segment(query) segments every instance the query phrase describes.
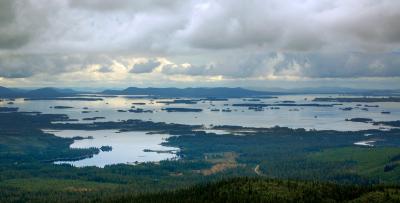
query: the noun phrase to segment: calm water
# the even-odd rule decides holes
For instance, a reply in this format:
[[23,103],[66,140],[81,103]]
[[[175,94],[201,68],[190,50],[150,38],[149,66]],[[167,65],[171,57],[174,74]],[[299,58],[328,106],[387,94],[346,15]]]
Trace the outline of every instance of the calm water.
[[[293,95],[270,99],[261,99],[261,101],[243,101],[243,99],[231,99],[227,101],[207,101],[194,104],[172,104],[168,105],[156,102],[165,100],[134,99],[121,96],[114,98],[106,98],[102,101],[26,101],[18,98],[13,105],[8,105],[6,101],[0,102],[0,106],[10,106],[19,107],[21,111],[39,111],[45,113],[53,113],[66,114],[73,119],[79,119],[79,122],[94,122],[92,121],[83,121],[82,118],[99,117],[106,117],[98,121],[116,121],[130,119],[148,120],[171,123],[192,124],[198,124],[207,126],[216,125],[236,125],[252,127],[270,127],[278,125],[294,128],[301,128],[322,130],[327,129],[345,131],[349,130],[353,131],[367,129],[374,129],[383,127],[365,123],[348,122],[344,119],[358,117],[371,118],[378,121],[400,120],[400,103],[389,102],[381,103],[369,103],[369,105],[379,105],[379,107],[369,107],[367,112],[357,108],[350,111],[344,111],[339,108],[354,107],[358,104],[363,105],[367,103],[344,103],[340,106],[328,107],[283,107],[279,109],[260,111],[249,110],[245,107],[232,107],[233,103],[259,103],[272,104],[279,101],[288,100],[294,101],[298,104],[316,103],[311,100],[316,97],[338,97],[338,95]],[[67,137],[80,136],[84,137],[91,136],[95,139],[78,140],[70,147],[99,147],[107,145],[114,147],[111,152],[102,152],[94,157],[74,162],[64,162],[79,166],[97,166],[102,167],[108,164],[146,162],[175,158],[174,154],[150,152],[144,152],[143,149],[160,150],[172,150],[159,144],[169,135],[149,135],[144,132],[136,132],[116,133],[112,130],[90,131],[73,131],[67,130],[54,132],[56,136]],[[195,113],[189,112],[180,112],[170,113],[160,110],[165,107],[203,108],[202,112]],[[129,110],[132,106],[155,111],[151,113],[140,113],[120,112],[116,110]],[[214,108],[223,109],[231,108],[233,112],[215,112],[210,110]],[[52,106],[70,106],[75,108],[67,109],[59,109],[49,108]],[[382,114],[381,111],[390,111],[392,114]],[[145,105],[136,105],[131,103],[145,103]],[[221,135],[226,132],[216,132]],[[91,111],[83,114],[82,111]]]
[[[174,104],[168,105],[162,104],[146,99],[132,99],[121,97],[116,98],[104,98],[104,101],[29,101],[17,100],[13,106],[19,106],[21,111],[40,111],[46,113],[60,113],[69,115],[71,118],[81,120],[78,122],[93,122],[91,121],[82,121],[83,118],[94,117],[107,117],[99,121],[114,121],[130,119],[137,119],[157,121],[171,123],[210,125],[237,125],[253,127],[271,127],[276,125],[294,128],[301,128],[322,130],[325,129],[347,131],[345,130],[353,130],[372,129],[380,127],[365,123],[345,122],[346,118],[364,117],[373,119],[379,121],[398,120],[400,117],[400,103],[389,102],[381,103],[370,103],[370,105],[379,105],[378,108],[369,107],[369,111],[363,111],[359,109],[354,109],[351,111],[346,111],[340,110],[340,108],[351,107],[356,107],[356,104],[360,104],[364,105],[364,103],[343,103],[343,106],[325,107],[280,107],[280,109],[256,112],[243,107],[224,106],[224,104],[230,105],[234,103],[260,103],[258,102],[243,101],[242,99],[231,99],[228,101],[218,101],[193,104]],[[297,103],[317,103],[310,101],[316,97],[324,97],[331,96],[335,97],[338,95],[297,95],[293,96],[281,96],[276,99],[262,99],[262,102],[267,104],[285,100],[291,100]],[[180,112],[170,113],[160,110],[165,107],[178,107],[201,108],[205,111],[196,113]],[[153,110],[155,113],[139,113],[117,112],[118,109],[127,110],[132,106],[145,109]],[[220,109],[229,108],[233,110],[232,112],[216,112],[210,111],[210,108],[216,108]],[[54,109],[48,107],[52,106],[61,106],[72,106],[72,109]],[[143,102],[147,105],[134,105],[131,103]],[[89,113],[82,113],[84,107],[88,107]],[[392,114],[382,114],[381,111],[390,111]],[[300,111],[290,111],[290,109],[297,109]],[[10,106],[3,102],[2,106]]]
[[94,157],[76,161],[71,161],[55,162],[58,163],[68,163],[78,167],[85,166],[94,166],[103,167],[106,165],[122,163],[131,164],[139,162],[155,162],[168,159],[175,159],[177,155],[169,153],[144,152],[145,149],[156,150],[172,150],[176,151],[180,149],[172,147],[167,147],[160,145],[169,135],[159,134],[146,134],[146,132],[128,132],[116,133],[115,130],[100,130],[94,131],[72,130],[68,130],[56,131],[46,130],[47,132],[55,134],[56,136],[65,137],[83,136],[85,137],[92,136],[93,139],[76,140],[70,147],[73,148],[84,148],[95,147],[99,148],[103,146],[111,146],[113,151],[100,152],[99,154],[92,156]]

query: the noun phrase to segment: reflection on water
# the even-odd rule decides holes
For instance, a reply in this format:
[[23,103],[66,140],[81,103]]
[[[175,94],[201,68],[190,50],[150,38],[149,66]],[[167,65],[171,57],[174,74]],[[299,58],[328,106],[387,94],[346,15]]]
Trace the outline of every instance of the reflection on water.
[[[0,102],[0,106],[20,107],[20,111],[36,111],[55,114],[66,114],[72,119],[78,119],[78,122],[93,122],[93,118],[103,118],[98,122],[107,121],[117,121],[131,119],[151,120],[157,122],[204,125],[204,131],[219,134],[230,133],[223,130],[213,130],[209,128],[216,125],[233,125],[249,127],[272,127],[278,125],[293,128],[299,128],[323,130],[333,130],[350,131],[382,128],[382,126],[375,126],[371,123],[349,122],[344,120],[348,118],[370,118],[376,121],[391,121],[400,119],[400,103],[387,102],[372,104],[380,107],[365,107],[366,103],[344,103],[340,106],[326,107],[316,107],[310,106],[306,107],[296,106],[298,107],[282,106],[275,109],[267,108],[263,111],[251,110],[245,107],[236,107],[231,104],[244,103],[256,103],[273,104],[277,102],[287,101],[291,103],[302,104],[319,103],[311,101],[316,97],[336,97],[340,95],[290,95],[272,99],[249,100],[241,99],[230,99],[226,101],[200,101],[195,104],[167,104],[158,101],[167,101],[161,98],[156,100],[121,96],[117,97],[104,97],[102,101],[59,101],[41,100],[25,101],[19,98],[13,104],[9,104],[5,101]],[[176,154],[168,153],[158,153],[162,151],[179,150],[175,148],[165,147],[159,144],[170,135],[150,134],[143,132],[131,132],[117,133],[113,130],[85,131],[74,130],[52,131],[56,135],[62,137],[72,137],[77,136],[86,137],[91,136],[95,139],[76,140],[70,147],[81,148],[111,146],[113,150],[108,152],[103,151],[94,157],[72,162],[57,162],[61,163],[68,163],[78,166],[97,166],[102,167],[108,164],[143,162],[157,161],[176,158]],[[167,107],[202,108],[203,112],[166,112],[161,109]],[[145,110],[150,110],[154,113],[133,113],[125,112],[133,107]],[[374,141],[362,141],[354,143],[355,145],[372,146]],[[68,106],[74,108],[50,108],[55,106]],[[392,112],[389,114],[381,114],[382,111]],[[229,108],[230,112],[220,111]],[[347,108],[352,110],[343,111]]]
[[[291,95],[289,96],[280,96],[274,99],[261,99],[261,101],[243,101],[243,99],[231,99],[228,101],[206,101],[195,104],[168,104],[156,103],[162,99],[155,100],[135,98],[118,97],[114,98],[103,98],[103,101],[29,101],[17,100],[13,106],[20,107],[20,111],[40,111],[46,113],[61,113],[69,115],[73,119],[79,119],[79,122],[93,122],[91,121],[82,121],[83,118],[104,117],[106,118],[98,121],[116,121],[130,119],[150,120],[160,122],[189,124],[212,125],[238,125],[252,127],[272,127],[277,125],[294,128],[301,128],[322,130],[326,129],[335,130],[350,130],[373,129],[381,128],[378,126],[374,126],[370,123],[364,123],[346,122],[345,119],[358,117],[371,118],[377,121],[399,120],[400,114],[400,107],[399,103],[388,102],[380,103],[373,103],[373,105],[379,105],[379,107],[369,107],[367,112],[355,105],[360,105],[364,106],[364,103],[345,103],[341,106],[327,107],[280,107],[280,109],[268,109],[264,111],[257,111],[249,110],[245,107],[232,107],[231,105],[235,103],[258,103],[262,102],[266,104],[287,100],[294,101],[299,104],[318,103],[311,100],[316,97],[336,97],[339,95]],[[161,110],[166,107],[177,107],[202,108],[203,112],[176,112],[170,113]],[[140,113],[118,112],[118,110],[128,110],[133,106],[147,110],[153,110],[153,113]],[[75,108],[61,109],[48,108],[51,106],[71,106]],[[213,109],[224,109],[231,108],[232,112],[210,111]],[[346,111],[340,110],[347,107],[353,107],[352,111]],[[382,114],[381,111],[390,111],[392,114]],[[145,105],[135,105],[131,103],[145,103]],[[0,106],[8,106],[3,101]]]
[[[86,137],[92,136],[93,139],[76,140],[70,147],[73,148],[84,148],[95,147],[99,148],[103,146],[112,146],[112,151],[103,152],[103,151],[93,157],[77,161],[71,161],[55,162],[58,163],[68,163],[78,167],[87,166],[95,166],[102,167],[113,164],[124,163],[132,164],[142,162],[155,162],[168,159],[175,159],[176,155],[172,153],[159,153],[153,151],[175,151],[179,150],[178,148],[161,146],[160,144],[170,135],[160,134],[146,134],[146,132],[128,132],[116,133],[115,130],[99,130],[95,131],[73,130],[51,131],[46,131],[60,137],[73,137],[77,136]],[[143,152],[147,149],[154,150],[149,152]]]
[[374,140],[369,140],[371,141],[363,141],[355,142],[354,145],[363,146],[373,147],[374,146],[373,143],[377,141]]

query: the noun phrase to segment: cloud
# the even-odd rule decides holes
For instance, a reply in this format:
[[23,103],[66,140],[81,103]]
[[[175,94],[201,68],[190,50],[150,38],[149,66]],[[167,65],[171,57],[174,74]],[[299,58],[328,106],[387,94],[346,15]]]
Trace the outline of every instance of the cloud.
[[22,46],[27,43],[30,39],[30,34],[24,31],[24,27],[20,25],[18,21],[14,4],[15,2],[11,0],[0,1],[0,49],[13,49],[18,48]]
[[345,53],[347,54],[339,53],[282,53],[255,54],[246,55],[239,58],[233,59],[229,57],[225,58],[220,57],[217,63],[206,65],[200,65],[170,64],[163,67],[162,73],[169,75],[214,76],[220,75],[229,78],[243,79],[244,78],[292,77],[305,78],[350,78],[373,77],[400,77],[400,53]]
[[166,64],[168,65],[164,65],[162,69],[162,73],[168,75],[180,75],[199,76],[212,76],[216,74],[214,65],[210,64],[211,65],[200,65],[182,64]]
[[209,50],[250,49],[263,49],[272,52],[302,52],[326,50],[335,51],[392,51],[398,49],[400,41],[400,2],[388,0],[376,1],[372,0],[300,1],[278,0],[254,0],[246,2],[237,2],[226,0],[183,1],[179,0],[168,1],[156,0],[139,1],[119,0],[114,1],[86,0],[77,1],[71,0],[61,0],[57,1],[41,0],[16,1],[6,0],[1,2],[0,25],[4,25],[0,31],[0,46],[4,49],[27,47],[24,51],[35,51],[46,52],[54,51],[66,53],[75,51],[94,52],[121,52],[133,54],[152,55],[191,54],[201,49]]
[[70,7],[102,12],[117,11],[125,10],[141,12],[146,11],[160,9],[172,9],[181,4],[186,2],[183,0],[169,0],[171,1],[157,0],[136,1],[122,0],[107,1],[99,0],[78,0],[80,1],[73,0],[69,0],[68,3]]
[[150,73],[154,71],[157,67],[161,65],[161,64],[158,60],[154,59],[151,59],[144,63],[135,64],[129,72],[131,73],[135,73],[139,74],[144,73]]
[[53,55],[31,54],[29,55],[25,54],[21,55],[17,54],[4,54],[0,56],[0,77],[11,78],[27,78],[38,74],[57,75],[64,73],[80,71],[88,68],[93,65],[102,64],[104,67],[106,64],[110,64],[113,62],[107,56],[77,55],[79,54],[71,55]]
[[[21,1],[23,0],[4,0],[0,2],[0,50],[14,50],[23,47],[27,45],[31,42],[37,39],[38,36],[43,33],[48,29],[48,21],[49,15],[57,13],[57,9],[54,8],[55,3],[51,1],[47,0],[43,0],[40,4],[33,0]],[[46,7],[40,6],[42,3]]]
[[108,73],[113,72],[113,69],[109,66],[101,66],[97,71],[101,73]]
[[379,2],[370,0],[356,1],[318,1],[256,0],[244,2],[237,2],[226,0],[219,1],[208,1],[197,6],[192,15],[191,20],[187,28],[179,33],[193,46],[206,49],[244,48],[249,46],[264,47],[277,51],[313,51],[323,49],[333,50],[350,48],[354,50],[391,49],[399,44],[400,29],[399,14],[400,3],[388,0]]
[[[94,71],[97,78],[117,72],[119,76],[130,72],[135,74],[145,73],[138,80],[151,75],[154,79],[178,76],[192,79],[198,77],[218,77],[229,80],[288,78],[328,78],[399,77],[400,25],[400,1],[386,0],[377,1],[373,0],[259,0],[241,1],[219,0],[174,0],[170,1],[158,0],[140,0],[136,1],[124,0],[107,1],[93,0],[5,0],[0,2],[0,76],[4,78],[21,78],[28,79],[41,74],[58,74],[79,73],[84,70]],[[171,63],[165,63],[159,59],[166,59]]]

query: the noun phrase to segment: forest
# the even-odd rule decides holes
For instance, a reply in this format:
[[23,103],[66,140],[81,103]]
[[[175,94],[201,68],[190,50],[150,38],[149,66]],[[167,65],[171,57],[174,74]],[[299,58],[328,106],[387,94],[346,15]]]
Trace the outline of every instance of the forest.
[[[40,202],[113,201],[151,202],[162,200],[168,202],[179,199],[183,202],[193,202],[193,196],[199,202],[213,200],[217,202],[234,200],[241,201],[267,202],[282,201],[291,202],[301,197],[306,202],[318,202],[322,198],[327,201],[362,201],[368,198],[379,201],[396,200],[399,190],[397,186],[400,179],[399,157],[400,153],[400,130],[394,129],[389,131],[371,130],[342,132],[327,130],[323,131],[287,128],[278,126],[271,128],[248,128],[240,126],[213,126],[214,130],[225,130],[225,134],[208,133],[202,130],[203,126],[161,123],[137,120],[127,120],[115,122],[63,123],[53,121],[69,121],[68,116],[61,114],[43,114],[35,112],[2,112],[0,118],[0,202]],[[179,159],[162,161],[154,163],[141,163],[133,165],[120,164],[102,167],[76,167],[66,164],[52,164],[57,160],[73,160],[80,159],[100,153],[98,148],[74,149],[68,146],[76,139],[86,139],[82,137],[66,138],[56,137],[50,133],[46,133],[41,129],[77,129],[84,130],[115,129],[121,131],[146,131],[150,133],[163,133],[172,135],[162,145],[179,147]],[[354,142],[366,139],[365,134],[369,134],[368,139],[378,139],[374,147],[366,147],[354,146]],[[348,187],[353,188],[349,194],[341,194],[347,191]],[[330,191],[333,195],[328,197],[326,191]],[[241,196],[228,195],[234,192]]]

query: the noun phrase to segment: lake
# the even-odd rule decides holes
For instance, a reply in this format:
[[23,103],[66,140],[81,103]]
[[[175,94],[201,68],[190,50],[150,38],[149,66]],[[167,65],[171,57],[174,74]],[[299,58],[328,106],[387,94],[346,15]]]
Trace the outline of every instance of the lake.
[[[391,102],[369,103],[344,103],[340,105],[331,107],[299,106],[281,106],[277,109],[266,108],[262,111],[250,110],[246,107],[231,106],[232,104],[255,103],[273,104],[284,101],[291,101],[297,104],[331,104],[327,102],[313,102],[314,97],[340,97],[340,95],[285,95],[278,98],[262,99],[258,101],[247,99],[230,99],[226,101],[200,101],[194,104],[167,104],[158,102],[170,101],[173,99],[147,99],[122,96],[114,97],[103,97],[103,101],[56,101],[40,100],[26,101],[22,99],[16,99],[13,105],[7,104],[7,101],[0,102],[0,106],[19,107],[19,111],[39,111],[44,113],[61,114],[66,114],[73,119],[79,119],[75,122],[93,122],[93,120],[83,120],[84,118],[103,117],[96,121],[117,121],[131,119],[149,120],[157,122],[188,124],[198,124],[207,127],[214,125],[235,125],[251,127],[272,127],[278,125],[293,128],[299,128],[323,130],[355,131],[367,129],[388,129],[388,126],[375,126],[370,123],[353,122],[345,121],[345,119],[358,117],[371,118],[376,121],[391,121],[400,119],[400,103]],[[151,152],[144,152],[145,149],[156,150],[179,150],[174,148],[165,147],[160,145],[169,135],[146,134],[146,132],[131,132],[117,133],[113,130],[87,131],[66,130],[51,132],[57,136],[64,137],[79,136],[83,137],[92,136],[92,139],[77,140],[70,146],[78,148],[112,146],[112,152],[101,152],[93,157],[73,162],[57,162],[61,163],[69,163],[75,166],[97,166],[102,167],[108,164],[151,162],[176,158],[175,154]],[[167,107],[200,108],[203,112],[168,112],[161,110]],[[132,106],[152,111],[152,113],[140,113],[121,112],[117,110],[129,110]],[[366,104],[371,105],[379,105],[379,107],[368,107],[368,111],[360,109]],[[67,106],[74,107],[64,109],[50,108],[56,106]],[[228,109],[232,112],[210,111],[214,109]],[[348,107],[354,108],[348,112],[341,109]],[[391,114],[382,114],[381,111],[389,111]],[[223,131],[216,134],[224,134]]]
[[74,148],[84,148],[95,147],[99,148],[103,146],[112,146],[112,151],[99,151],[101,152],[91,158],[75,161],[64,161],[56,162],[57,164],[66,163],[79,167],[86,166],[94,166],[103,167],[106,165],[123,163],[126,164],[132,164],[144,162],[156,162],[168,159],[176,159],[177,157],[175,154],[171,153],[145,152],[146,149],[167,151],[168,150],[178,151],[178,148],[164,146],[160,145],[170,135],[160,134],[146,134],[146,132],[139,131],[133,132],[124,132],[118,133],[114,130],[98,130],[94,131],[74,130],[60,130],[62,131],[45,130],[46,132],[54,134],[60,137],[67,137],[71,138],[76,136],[89,137],[93,137],[93,139],[89,139],[75,140],[73,144],[69,147]]
[[[156,102],[159,101],[167,101],[160,99],[156,100],[127,98],[122,96],[115,98],[106,98],[102,101],[25,101],[22,99],[17,99],[14,105],[7,105],[6,102],[1,103],[2,106],[15,106],[20,108],[20,111],[39,111],[45,113],[54,113],[67,114],[73,119],[79,119],[79,122],[93,122],[81,120],[84,118],[99,117],[106,117],[98,121],[116,121],[130,119],[137,119],[171,123],[210,125],[236,125],[252,127],[272,127],[276,125],[293,128],[304,128],[306,129],[352,131],[367,129],[375,129],[380,127],[371,124],[350,122],[345,121],[346,118],[351,118],[360,117],[371,118],[377,121],[383,121],[398,120],[400,117],[400,104],[392,102],[369,103],[380,107],[370,107],[367,112],[360,109],[354,109],[350,111],[344,111],[340,108],[354,107],[358,104],[364,105],[364,103],[345,103],[341,106],[327,107],[279,107],[279,109],[260,111],[249,110],[245,107],[232,107],[231,105],[235,103],[259,103],[272,104],[276,102],[288,100],[303,104],[317,103],[322,104],[329,104],[329,102],[311,102],[314,97],[327,97],[329,96],[336,97],[340,95],[290,95],[272,99],[263,99],[259,102],[249,101],[244,101],[241,99],[229,99],[229,101],[198,102],[197,104],[172,104],[168,105]],[[177,107],[200,108],[204,110],[201,112],[168,112],[160,110],[166,107]],[[153,113],[141,113],[117,112],[117,110],[128,110],[133,106],[153,111]],[[233,112],[215,112],[210,110],[213,108],[222,109],[230,108]],[[52,106],[70,106],[75,108],[65,109],[60,109],[48,108]],[[382,114],[381,111],[390,111],[390,114]],[[145,103],[145,105],[135,105],[131,103]],[[88,111],[88,113],[82,113],[82,111]],[[87,106],[89,109],[82,109]]]

